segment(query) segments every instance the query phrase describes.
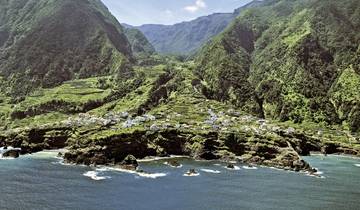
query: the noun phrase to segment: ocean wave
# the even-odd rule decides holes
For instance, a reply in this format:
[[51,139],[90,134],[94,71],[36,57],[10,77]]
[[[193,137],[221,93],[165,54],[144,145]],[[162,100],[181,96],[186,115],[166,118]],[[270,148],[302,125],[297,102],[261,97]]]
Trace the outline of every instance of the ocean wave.
[[13,160],[17,158],[7,157],[3,157],[0,153],[0,160]]
[[325,174],[321,171],[318,171],[313,174],[317,175],[320,175]]
[[189,174],[185,173],[184,175],[183,173],[183,176],[188,177],[195,177],[200,175],[200,173]]
[[103,167],[101,168],[96,168],[95,170],[100,172],[104,172],[111,171],[108,167]]
[[235,168],[229,168],[226,166],[224,166],[225,169],[230,170],[236,171],[241,170],[240,167],[236,166],[233,167]]
[[360,164],[353,164],[357,167],[360,167]]
[[58,151],[39,151],[41,152],[31,153],[33,154],[28,154],[29,157],[37,159],[41,159],[54,158],[59,158],[58,155]]
[[99,176],[99,172],[95,171],[88,171],[83,174],[83,175],[92,179],[96,181],[99,181],[111,178],[112,177],[106,176]]
[[208,173],[219,174],[222,172],[218,170],[204,169],[199,169],[202,171]]
[[142,159],[138,160],[138,162],[150,162],[162,160],[166,160],[178,158],[188,158],[187,156],[173,155],[172,155],[168,157],[149,157]]
[[51,164],[58,165],[67,166],[71,166],[84,167],[88,167],[87,165],[81,164],[70,163],[66,163],[63,158],[56,158],[60,160],[51,162]]
[[320,175],[325,174],[317,168],[315,168],[316,170],[316,172],[312,174],[316,175]]
[[142,177],[155,179],[160,177],[164,177],[168,175],[165,173],[140,173],[140,172],[136,174],[141,177]]
[[243,166],[242,168],[249,170],[255,170],[259,168],[252,166],[251,166]]
[[[271,166],[270,167],[268,166],[261,166],[262,168],[266,168],[274,170],[281,171],[285,172],[287,170],[284,169]],[[289,172],[288,170],[287,172]]]
[[164,164],[173,168],[182,168],[183,166],[181,163],[179,166],[175,166],[168,163],[170,162],[165,161],[167,162],[164,162]]
[[11,146],[8,146],[5,150],[5,147],[0,147],[0,152],[4,152],[10,150],[21,150],[21,148],[15,148]]
[[320,175],[324,173],[320,172],[322,173],[315,172],[317,173],[305,173],[306,176],[314,177],[317,178],[324,179],[327,177],[323,176]]
[[151,173],[141,172],[130,170],[118,168],[110,167],[104,167],[96,169],[98,171],[115,171],[125,173],[137,175],[137,176],[146,178],[150,178],[154,179],[167,176],[167,174],[165,173]]

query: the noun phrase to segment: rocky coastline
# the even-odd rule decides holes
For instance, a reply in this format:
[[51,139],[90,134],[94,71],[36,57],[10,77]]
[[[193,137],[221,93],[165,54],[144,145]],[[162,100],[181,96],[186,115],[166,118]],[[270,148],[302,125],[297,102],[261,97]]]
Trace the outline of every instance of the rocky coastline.
[[[167,157],[171,155],[180,155],[202,160],[208,160],[237,161],[241,163],[261,165],[288,170],[313,173],[317,171],[300,157],[310,155],[310,152],[319,152],[323,154],[343,154],[360,156],[360,151],[346,145],[333,142],[325,142],[321,139],[310,136],[300,131],[289,129],[284,130],[280,129],[262,134],[248,131],[214,130],[204,130],[173,128],[167,128],[154,130],[141,128],[131,128],[114,131],[105,126],[88,128],[78,127],[59,126],[52,127],[18,130],[0,135],[0,147],[8,147],[21,148],[20,154],[27,154],[49,149],[58,149],[67,148],[66,152],[61,155],[66,163],[92,165],[108,165],[117,166],[131,170],[136,170],[137,164],[136,159],[142,159],[150,156]],[[14,153],[14,157],[19,156]]]

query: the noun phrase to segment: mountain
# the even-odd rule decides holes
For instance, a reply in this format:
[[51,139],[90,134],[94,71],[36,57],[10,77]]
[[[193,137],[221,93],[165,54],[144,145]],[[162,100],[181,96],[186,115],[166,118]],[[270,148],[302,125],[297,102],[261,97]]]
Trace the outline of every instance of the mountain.
[[155,49],[152,45],[147,39],[141,31],[135,28],[131,28],[124,26],[126,27],[124,30],[127,38],[130,43],[132,51],[135,55],[146,54],[151,54],[155,53]]
[[0,0],[0,74],[7,85],[7,91],[14,95],[24,95],[36,87],[52,87],[65,81],[77,78],[84,78],[95,75],[102,75],[118,71],[124,64],[132,61],[133,57],[130,45],[122,27],[103,4],[100,0],[15,0]]
[[231,25],[228,29],[203,48],[197,59],[196,73],[204,85],[203,91],[208,97],[223,101],[229,101],[263,117],[284,121],[325,123],[330,124],[341,124],[353,131],[360,129],[360,36],[360,2],[356,0],[348,0],[338,1],[324,0],[320,1],[312,0],[291,1],[287,0],[269,0],[263,2],[261,6],[244,11]]
[[237,17],[243,9],[244,9],[258,5],[262,1],[256,0],[234,11],[234,13],[216,13],[208,16],[200,17],[194,20],[173,25],[146,24],[141,26],[135,27],[144,33],[144,34],[155,48],[157,52],[164,54],[188,54],[194,52],[202,46],[206,42],[214,36],[219,34],[227,27],[229,23]]
[[140,31],[142,31],[149,40],[153,45],[158,52],[164,54],[186,54],[191,52],[197,49],[205,42],[215,35],[219,34],[231,21],[234,17],[234,14],[215,14],[208,16],[199,18],[195,20],[189,22],[185,22],[173,25],[158,25],[154,24],[144,25],[137,27]]

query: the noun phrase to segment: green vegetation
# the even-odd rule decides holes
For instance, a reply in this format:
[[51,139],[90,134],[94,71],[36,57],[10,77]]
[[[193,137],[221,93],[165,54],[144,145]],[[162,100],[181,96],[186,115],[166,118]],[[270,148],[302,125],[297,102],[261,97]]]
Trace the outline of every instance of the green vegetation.
[[65,81],[80,78],[86,78],[92,76],[106,75],[122,70],[118,68],[133,60],[130,46],[121,26],[100,1],[93,1],[84,0],[74,1],[70,0],[58,1],[13,0],[11,1],[2,1],[0,5],[1,14],[6,14],[5,18],[1,20],[0,31],[3,31],[0,39],[2,44],[0,48],[0,75],[4,77],[6,89],[5,93],[14,96],[14,101],[21,101],[23,96],[28,94],[38,87],[53,87]]
[[358,10],[359,2],[354,0],[347,0],[339,2],[329,1],[315,1],[311,0],[295,1],[275,0],[273,1],[266,1],[256,7],[244,11],[230,27],[206,46],[198,55],[196,71],[203,84],[206,84],[210,98],[229,101],[234,104],[241,106],[245,110],[269,118],[298,123],[307,122],[323,123],[329,125],[339,125],[343,124],[345,129],[358,130],[358,79],[359,74],[358,47],[360,42],[359,31],[359,15]]

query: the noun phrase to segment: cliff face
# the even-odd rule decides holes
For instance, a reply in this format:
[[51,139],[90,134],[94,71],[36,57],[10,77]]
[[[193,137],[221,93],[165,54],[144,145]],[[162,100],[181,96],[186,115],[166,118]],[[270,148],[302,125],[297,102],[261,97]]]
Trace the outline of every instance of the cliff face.
[[360,105],[359,101],[360,71],[359,48],[360,44],[359,29],[360,19],[359,14],[359,2],[354,0],[346,0],[341,2],[304,0],[296,1],[276,0],[278,1],[264,1],[262,6],[258,6],[244,11],[232,24],[229,28],[211,43],[204,47],[197,59],[198,66],[196,72],[206,85],[209,97],[224,101],[229,101],[259,115],[284,121],[291,120],[295,122],[312,121],[319,123],[346,124],[354,131],[359,130]]
[[50,0],[1,0],[0,7],[0,49],[0,74],[7,79],[11,94],[26,94],[36,86],[51,87],[57,85],[67,80],[111,73],[117,71],[121,64],[132,59],[131,47],[120,25],[99,0],[62,0],[58,1]]

